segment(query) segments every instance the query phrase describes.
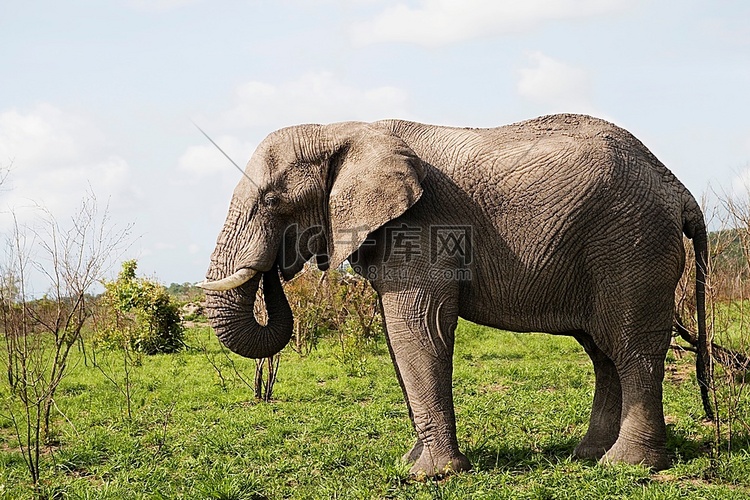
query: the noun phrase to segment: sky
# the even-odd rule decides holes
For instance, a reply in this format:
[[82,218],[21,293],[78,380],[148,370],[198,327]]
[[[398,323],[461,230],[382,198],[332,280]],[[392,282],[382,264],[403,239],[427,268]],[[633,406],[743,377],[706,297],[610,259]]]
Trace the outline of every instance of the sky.
[[0,190],[0,232],[7,235],[12,213],[22,220],[39,205],[66,222],[88,192],[109,207],[112,225],[131,228],[132,242],[122,257],[139,259],[139,271],[166,284],[201,281],[240,173],[194,126],[204,130],[242,167],[258,143],[273,130],[293,124],[398,118],[443,125],[493,127],[556,112],[586,113],[612,121],[634,133],[698,197],[711,191],[744,191],[750,184],[750,3],[745,1],[535,0],[204,0],[0,1],[0,168],[11,168]]

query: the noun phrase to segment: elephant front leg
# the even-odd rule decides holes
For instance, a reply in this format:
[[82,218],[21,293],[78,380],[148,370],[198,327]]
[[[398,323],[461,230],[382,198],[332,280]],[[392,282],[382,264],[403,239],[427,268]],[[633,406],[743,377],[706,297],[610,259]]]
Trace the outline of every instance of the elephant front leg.
[[415,475],[437,476],[452,472],[460,472],[471,468],[470,462],[459,450],[457,443],[455,417],[452,394],[452,359],[455,329],[457,320],[457,291],[450,293],[450,287],[444,287],[433,293],[422,290],[394,292],[381,294],[388,338],[394,363],[404,390],[417,436],[417,442],[408,455],[408,459],[414,462],[410,472]]
[[[407,405],[410,421],[414,424],[413,412],[410,406],[409,401],[403,379],[398,367],[395,356],[392,344],[391,344],[389,335],[387,333],[387,325],[385,325],[386,335],[386,340],[392,362],[394,366],[398,381]],[[423,444],[419,438],[417,438],[416,442],[413,446],[407,453],[403,455],[402,460],[407,463],[412,464],[418,460],[423,450]],[[379,298],[379,305],[381,314],[385,316],[383,309],[382,302]]]

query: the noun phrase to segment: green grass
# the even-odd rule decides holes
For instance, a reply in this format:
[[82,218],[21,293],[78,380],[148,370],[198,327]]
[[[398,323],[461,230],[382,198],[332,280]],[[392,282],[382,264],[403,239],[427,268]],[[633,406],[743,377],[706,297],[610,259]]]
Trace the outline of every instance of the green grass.
[[[750,455],[745,434],[744,448],[713,463],[704,444],[713,431],[700,421],[702,410],[689,355],[680,361],[670,357],[669,368],[690,374],[683,380],[664,383],[670,450],[675,456],[674,467],[657,475],[633,466],[603,466],[570,458],[573,449],[585,432],[593,389],[593,371],[585,354],[573,339],[539,334],[510,334],[461,322],[457,334],[454,384],[459,443],[476,470],[437,482],[411,480],[400,456],[414,443],[406,408],[382,339],[355,367],[342,363],[338,344],[324,343],[305,359],[290,351],[284,353],[272,404],[254,403],[251,389],[239,381],[208,328],[189,330],[188,344],[208,346],[207,353],[195,348],[175,355],[145,356],[133,371],[132,420],[127,418],[122,394],[77,352],[56,400],[66,418],[56,414],[58,446],[46,452],[42,476],[43,494],[58,498],[163,498],[250,499],[273,498],[482,498],[594,498],[750,498]],[[7,418],[0,415],[0,498],[29,498],[33,494]],[[255,363],[233,357],[237,365],[251,380]],[[103,363],[116,369],[117,353],[100,358]],[[224,385],[206,356],[213,356],[226,381]]]

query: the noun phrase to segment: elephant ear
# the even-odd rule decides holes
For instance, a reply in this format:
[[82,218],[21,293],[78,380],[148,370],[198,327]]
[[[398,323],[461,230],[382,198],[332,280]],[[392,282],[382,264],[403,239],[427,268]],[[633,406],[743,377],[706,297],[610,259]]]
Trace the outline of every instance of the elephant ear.
[[423,190],[420,184],[425,175],[422,162],[405,142],[388,131],[365,125],[358,128],[356,132],[347,138],[331,159],[329,178],[333,178],[330,189],[329,202],[330,227],[328,247],[330,267],[337,267],[362,244],[370,233],[389,221],[401,215],[421,198]]

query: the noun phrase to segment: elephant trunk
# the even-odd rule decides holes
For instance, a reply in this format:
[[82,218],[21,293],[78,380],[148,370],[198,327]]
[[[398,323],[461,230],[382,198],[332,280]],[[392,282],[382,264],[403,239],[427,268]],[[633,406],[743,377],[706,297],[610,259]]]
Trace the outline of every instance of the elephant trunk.
[[257,275],[242,285],[227,291],[217,291],[207,290],[206,295],[208,318],[220,341],[233,352],[244,357],[260,359],[270,357],[282,350],[291,338],[293,331],[293,317],[292,312],[280,282],[278,269],[275,265],[269,271],[262,273],[263,285],[263,295],[269,322],[264,326],[259,324],[254,313],[255,300],[261,277]]

